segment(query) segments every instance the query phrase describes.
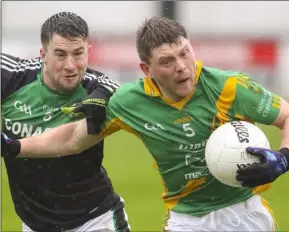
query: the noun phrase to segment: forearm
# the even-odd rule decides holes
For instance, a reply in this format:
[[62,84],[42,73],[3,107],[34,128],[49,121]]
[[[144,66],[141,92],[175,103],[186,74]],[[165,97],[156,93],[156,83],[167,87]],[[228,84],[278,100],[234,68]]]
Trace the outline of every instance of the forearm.
[[285,121],[284,126],[283,124],[283,128],[281,128],[282,132],[281,131],[282,135],[281,148],[285,147],[289,149],[289,116],[288,116]]
[[55,128],[40,135],[26,138],[20,140],[21,146],[20,154],[16,157],[29,157],[42,158],[62,156],[74,154],[79,152],[79,148],[75,142],[78,139],[75,136],[77,129],[78,125],[76,121],[75,123],[71,123]]
[[281,148],[280,150],[285,157],[287,161],[287,171],[289,171],[289,115],[285,120],[285,122],[282,128],[281,129],[282,133]]

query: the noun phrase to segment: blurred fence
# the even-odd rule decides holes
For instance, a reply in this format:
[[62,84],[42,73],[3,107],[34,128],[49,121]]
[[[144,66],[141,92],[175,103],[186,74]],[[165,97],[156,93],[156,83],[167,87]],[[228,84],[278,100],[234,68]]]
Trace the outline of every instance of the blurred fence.
[[[205,66],[214,66],[218,68],[240,70],[245,72],[270,89],[279,93],[284,96],[288,96],[289,78],[289,19],[288,15],[289,9],[289,2],[250,2],[215,2],[185,1],[177,3],[177,19],[185,25],[191,36],[193,45],[198,59],[203,61]],[[59,11],[72,11],[81,15],[88,22],[91,32],[91,41],[93,48],[90,58],[90,65],[105,72],[113,78],[123,82],[131,81],[143,76],[138,67],[139,61],[135,46],[135,33],[140,23],[147,17],[160,14],[159,2],[149,1],[137,2],[103,2],[99,1],[93,2],[50,2],[12,2],[4,1],[2,5],[2,51],[22,57],[31,57],[39,55],[40,39],[40,27],[46,18]]]

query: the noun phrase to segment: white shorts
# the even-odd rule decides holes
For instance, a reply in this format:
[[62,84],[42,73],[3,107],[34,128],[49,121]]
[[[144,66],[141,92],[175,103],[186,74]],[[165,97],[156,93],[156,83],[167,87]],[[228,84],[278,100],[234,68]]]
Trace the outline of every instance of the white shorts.
[[197,217],[186,214],[176,213],[171,211],[165,216],[164,231],[233,231],[275,231],[275,221],[270,208],[265,200],[258,195],[256,195],[243,202],[221,209],[212,212],[208,214],[201,217]]
[[[122,210],[122,212],[115,212],[111,210],[93,219],[78,227],[71,230],[67,230],[62,232],[92,232],[97,232],[95,231],[104,232],[108,232],[119,231],[117,232],[126,231],[124,232],[130,231],[130,226],[128,222],[128,218],[124,208],[122,208],[117,210]],[[22,223],[22,232],[34,232],[33,230],[28,227],[25,223]],[[120,220],[118,223],[122,225],[116,225],[118,220]],[[122,217],[117,219],[116,218],[116,217]],[[128,223],[124,223],[125,220]]]

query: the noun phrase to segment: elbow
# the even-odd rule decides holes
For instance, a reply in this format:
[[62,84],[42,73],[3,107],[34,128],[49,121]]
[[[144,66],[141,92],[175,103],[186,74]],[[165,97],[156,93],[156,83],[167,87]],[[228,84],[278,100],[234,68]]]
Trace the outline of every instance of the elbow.
[[[281,122],[281,126],[280,124],[279,127],[281,130],[285,130],[289,129],[289,115],[288,115],[283,122],[282,124]],[[288,134],[288,131],[287,132]]]

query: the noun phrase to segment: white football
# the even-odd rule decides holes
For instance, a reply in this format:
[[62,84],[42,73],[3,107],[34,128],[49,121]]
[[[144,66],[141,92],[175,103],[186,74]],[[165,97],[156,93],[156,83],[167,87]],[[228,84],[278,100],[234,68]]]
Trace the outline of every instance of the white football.
[[260,160],[257,156],[247,153],[245,149],[249,146],[269,148],[270,150],[270,144],[266,136],[262,130],[253,124],[245,121],[233,121],[224,124],[219,127],[212,133],[207,142],[205,150],[205,159],[209,170],[214,177],[218,180],[224,184],[235,187],[242,187],[240,182],[236,180],[237,170],[244,167],[260,162]]

